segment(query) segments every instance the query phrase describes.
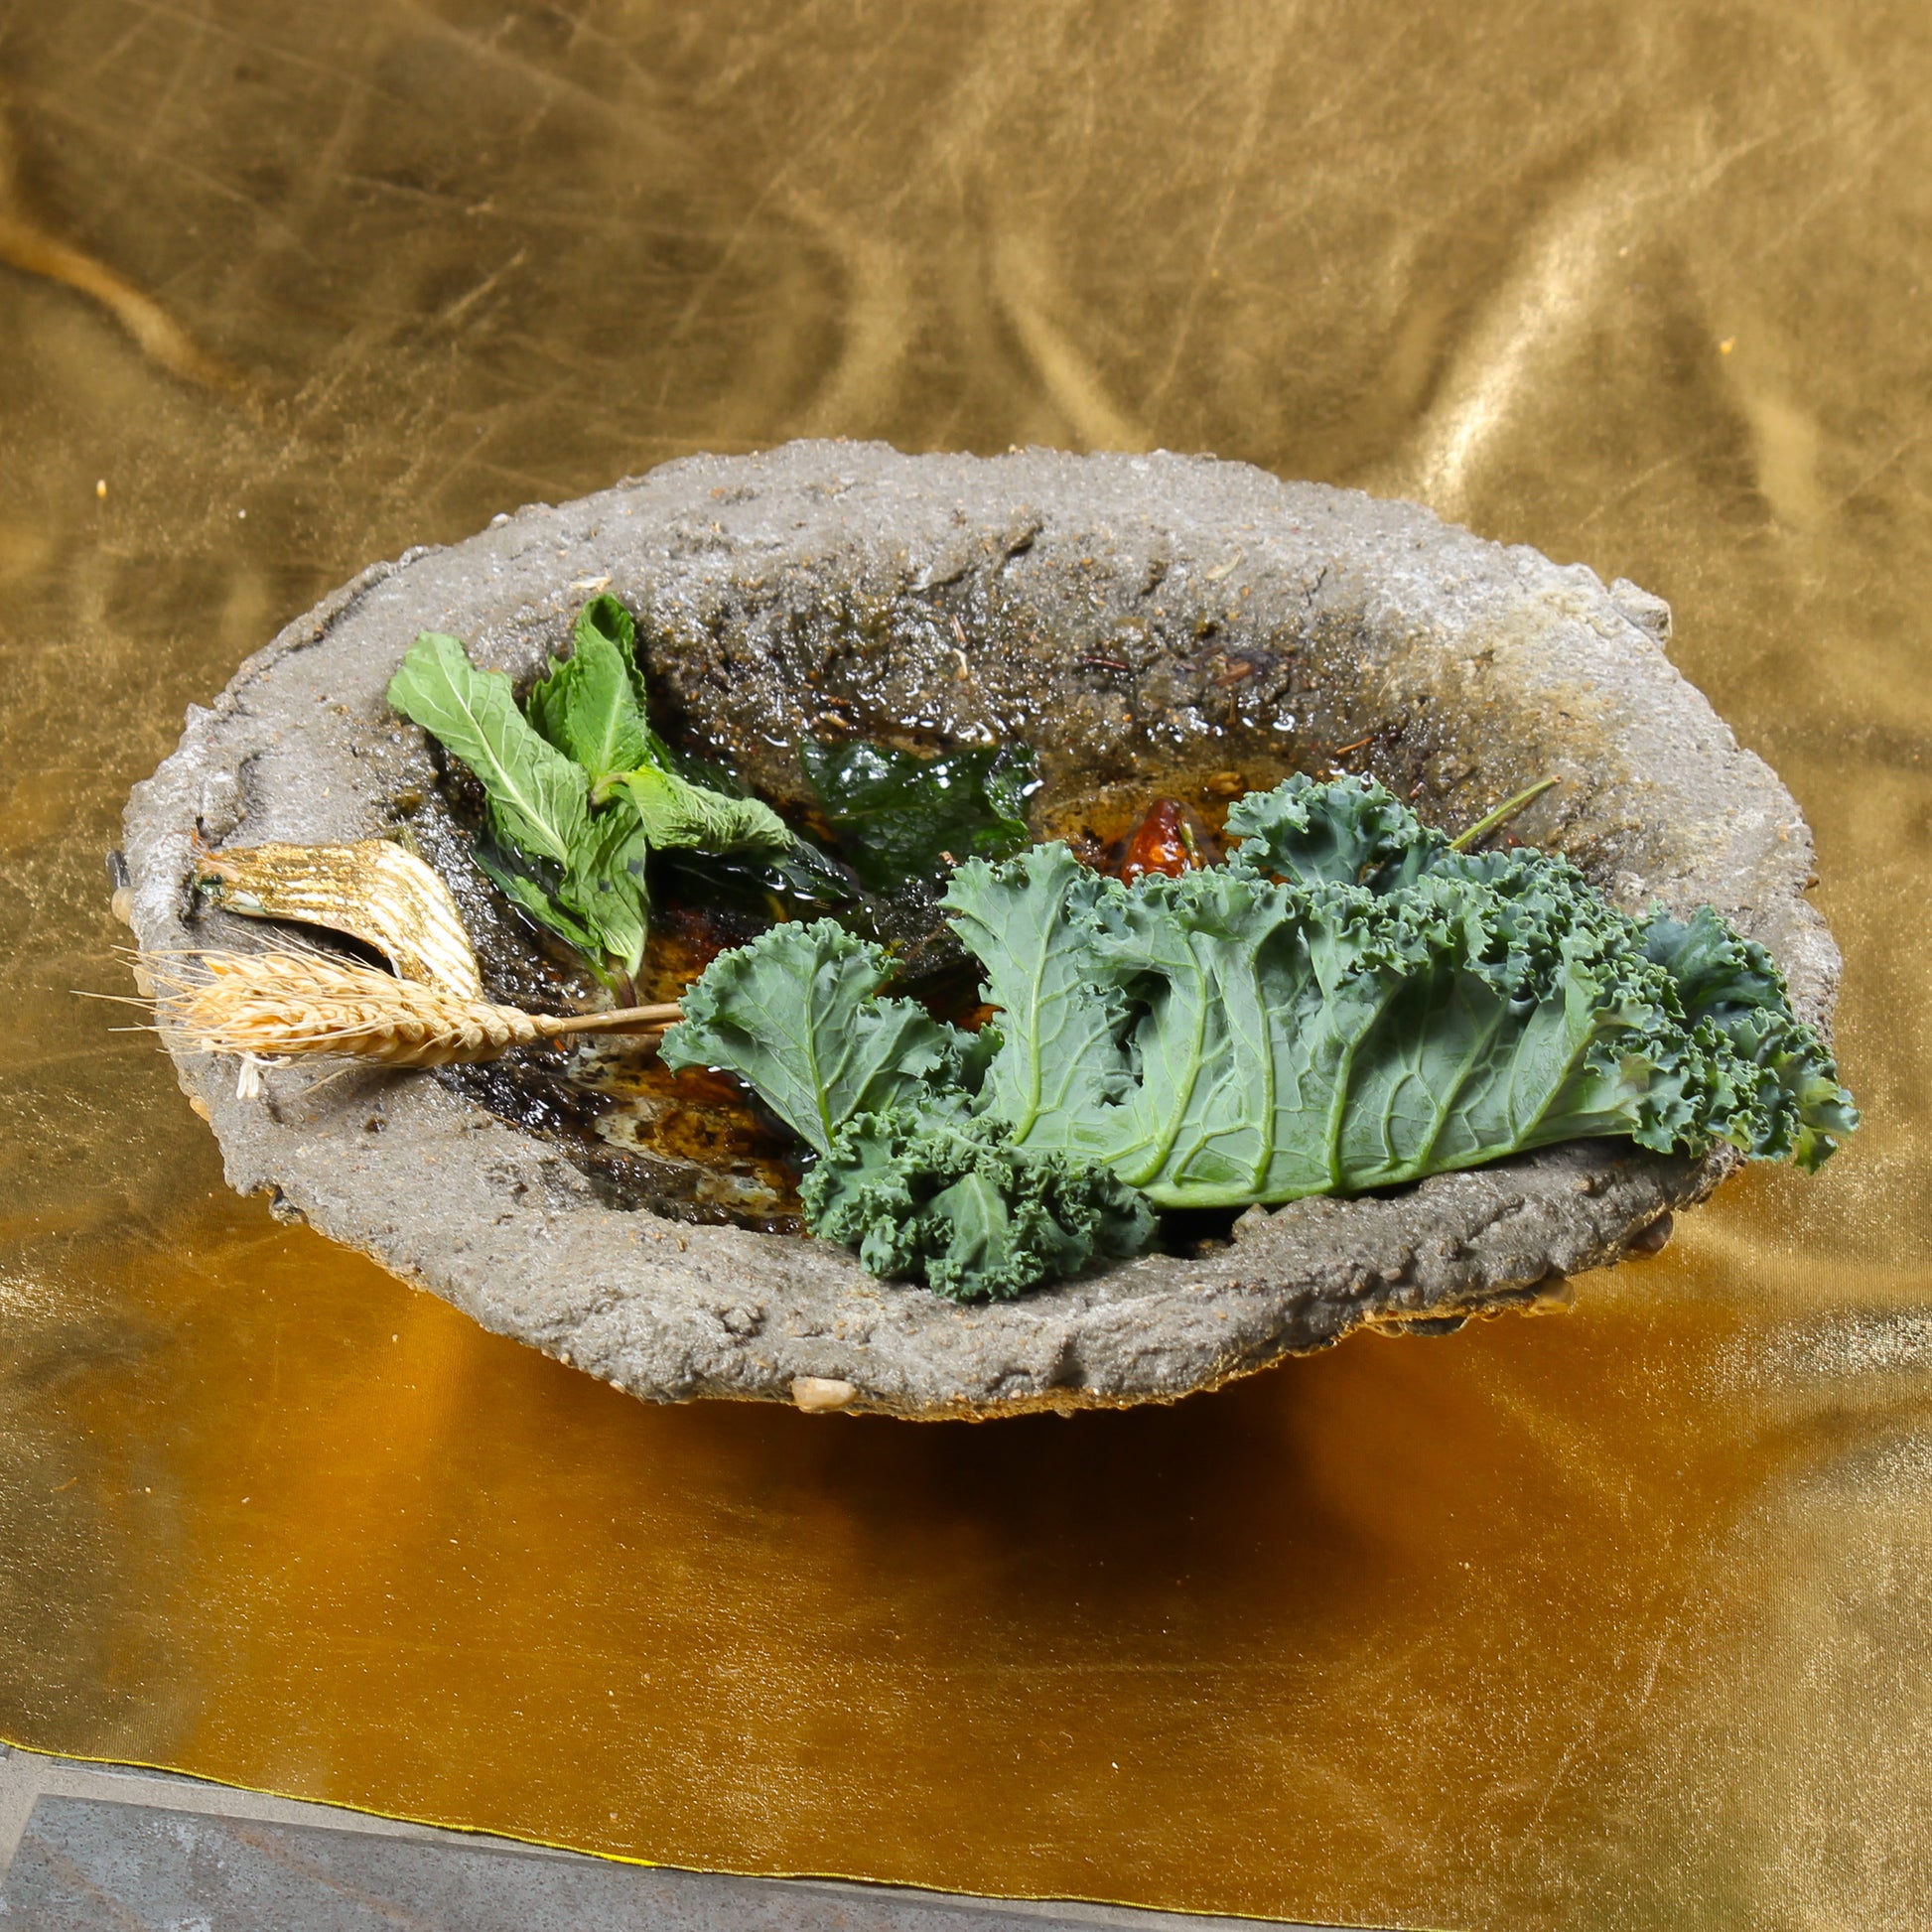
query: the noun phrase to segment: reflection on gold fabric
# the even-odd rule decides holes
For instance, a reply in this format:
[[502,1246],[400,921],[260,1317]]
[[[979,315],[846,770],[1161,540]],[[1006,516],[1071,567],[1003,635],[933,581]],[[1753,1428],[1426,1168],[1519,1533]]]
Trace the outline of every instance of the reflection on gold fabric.
[[[180,381],[69,285],[0,270],[1,918],[0,1734],[655,1860],[1360,1921],[1513,1928],[1907,1925],[1932,1912],[1932,1356],[1924,885],[1931,837],[1925,307],[1930,15],[1837,0],[1553,0],[1549,6],[932,4],[910,9],[380,0],[0,0],[0,68],[23,207],[247,376],[249,400]],[[1821,899],[1849,953],[1840,1046],[1870,1125],[1823,1177],[1752,1174],[1692,1217],[1665,1258],[1583,1283],[1576,1314],[1401,1343],[1369,1336],[1172,1411],[924,1428],[723,1406],[652,1412],[506,1342],[221,1188],[215,1154],[151,1049],[67,991],[118,985],[99,864],[126,789],[247,650],[362,562],[697,448],[742,449],[803,432],[886,436],[907,448],[1166,444],[1424,496],[1483,531],[1639,580],[1676,604],[1678,659],[1796,789],[1820,835]]]

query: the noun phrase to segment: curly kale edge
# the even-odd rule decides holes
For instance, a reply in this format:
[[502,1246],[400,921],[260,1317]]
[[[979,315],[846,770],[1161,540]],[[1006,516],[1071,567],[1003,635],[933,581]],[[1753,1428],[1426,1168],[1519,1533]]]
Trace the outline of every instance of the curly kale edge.
[[913,1279],[954,1300],[1012,1299],[1049,1281],[1077,1274],[1097,1260],[1125,1258],[1143,1251],[1156,1230],[1156,1217],[1146,1197],[1103,1166],[1057,1151],[1036,1151],[1015,1144],[1005,1123],[984,1116],[932,1121],[902,1114],[863,1115],[840,1130],[828,1155],[804,1180],[802,1197],[813,1232],[853,1248],[869,1271],[885,1279]]

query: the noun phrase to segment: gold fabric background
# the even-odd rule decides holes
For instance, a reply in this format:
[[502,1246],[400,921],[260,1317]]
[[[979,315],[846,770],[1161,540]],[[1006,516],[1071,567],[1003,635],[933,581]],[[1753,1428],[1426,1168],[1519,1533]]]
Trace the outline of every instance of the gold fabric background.
[[[848,1],[0,0],[0,1735],[649,1860],[1364,1922],[1488,1928],[1904,1927],[1932,1919],[1932,1208],[1926,1177],[1932,400],[1932,13],[1899,0],[1164,0]],[[655,1412],[507,1342],[223,1188],[214,1148],[151,1046],[69,989],[122,989],[100,866],[126,793],[245,652],[362,563],[697,449],[745,450],[804,432],[886,437],[905,448],[1177,447],[1422,498],[1481,531],[1639,580],[1677,607],[1676,659],[1796,790],[1819,834],[1820,900],[1848,953],[1841,1053],[1869,1125],[1820,1179],[1756,1173],[1685,1222],[1663,1259],[1584,1281],[1576,1313],[1401,1342],[1367,1336],[1170,1411],[924,1428],[730,1405]]]

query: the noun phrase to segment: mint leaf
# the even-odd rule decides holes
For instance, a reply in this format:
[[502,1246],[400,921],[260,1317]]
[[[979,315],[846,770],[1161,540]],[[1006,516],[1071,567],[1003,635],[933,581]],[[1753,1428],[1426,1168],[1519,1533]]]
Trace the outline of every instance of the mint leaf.
[[778,858],[790,850],[794,842],[790,830],[772,809],[756,799],[732,796],[688,781],[669,770],[647,766],[625,773],[620,781],[651,848],[698,848],[717,853],[750,852]]
[[601,977],[634,977],[642,964],[648,934],[647,857],[655,846],[781,857],[795,844],[789,830],[764,804],[693,784],[671,769],[671,754],[646,725],[634,653],[634,623],[618,600],[601,596],[579,613],[572,658],[556,660],[532,692],[528,719],[518,712],[508,678],[475,669],[459,639],[430,632],[418,637],[389,686],[389,701],[473,768],[484,788],[494,852],[478,854],[489,876],[521,909],[582,951]]
[[875,997],[892,972],[887,955],[828,920],[777,925],[744,947],[720,955],[683,997],[684,1021],[664,1034],[660,1056],[671,1069],[707,1065],[734,1071],[753,1085],[774,1113],[822,1154],[851,1117],[895,1107],[943,1104],[934,1076],[957,1065],[960,1037],[910,1001]]
[[573,655],[567,660],[550,659],[548,674],[531,689],[527,709],[529,721],[547,742],[582,765],[599,797],[613,778],[647,762],[651,757],[645,719],[634,688],[634,669],[628,651],[580,617]]
[[835,744],[813,741],[800,746],[800,759],[844,857],[872,891],[891,892],[916,881],[941,878],[952,861],[1003,857],[1026,848],[1030,840],[1024,802],[1038,785],[1032,750],[1017,745],[952,752],[930,759],[864,740]]
[[511,901],[541,925],[562,937],[588,959],[596,962],[600,956],[600,936],[553,893],[537,880],[505,863],[505,856],[479,845],[474,854],[479,867]]
[[620,798],[593,815],[566,868],[561,896],[597,936],[602,949],[628,979],[635,976],[642,963],[648,932],[648,897],[645,871],[649,848],[642,825],[627,803]]
[[499,673],[479,671],[470,661],[460,639],[428,631],[418,636],[387,689],[390,704],[435,737],[473,770],[484,788],[491,826],[508,845],[563,866],[583,838],[588,808],[588,780],[583,769],[540,737],[518,712],[509,679]]
[[580,648],[588,642],[605,641],[618,651],[633,679],[639,679],[637,696],[640,708],[643,700],[640,677],[635,655],[636,623],[631,614],[618,598],[607,593],[593,597],[580,610],[573,625],[574,644]]

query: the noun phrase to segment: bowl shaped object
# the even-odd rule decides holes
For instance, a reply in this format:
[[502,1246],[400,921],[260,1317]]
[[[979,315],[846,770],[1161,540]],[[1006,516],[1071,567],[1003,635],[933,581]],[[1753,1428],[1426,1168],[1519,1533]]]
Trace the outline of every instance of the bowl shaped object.
[[[1040,754],[1042,831],[1078,802],[1139,799],[1214,772],[1257,785],[1339,759],[1411,797],[1425,818],[1454,829],[1545,774],[1562,779],[1513,829],[1567,855],[1626,910],[1712,903],[1779,960],[1803,1018],[1829,1023],[1838,954],[1805,894],[1812,843],[1791,796],[1667,660],[1668,609],[1632,585],[1480,539],[1414,505],[1276,479],[1245,465],[1177,456],[905,456],[880,446],[810,442],[751,458],[690,458],[560,508],[533,504],[453,548],[423,548],[367,570],[253,655],[129,803],[126,844],[138,940],[153,950],[262,941],[195,903],[193,841],[328,843],[375,836],[406,811],[476,926],[501,920],[469,868],[424,735],[389,711],[384,687],[419,630],[456,632],[480,663],[527,679],[563,641],[586,595],[607,588],[637,613],[655,707],[776,801],[805,795],[795,747],[811,734],[854,728],[937,745],[1021,739]],[[1194,1255],[1152,1255],[1007,1303],[972,1308],[869,1276],[843,1249],[799,1236],[679,1222],[621,1202],[565,1140],[438,1075],[360,1071],[322,1085],[299,1066],[271,1073],[262,1099],[238,1099],[232,1071],[176,1045],[181,1081],[210,1115],[231,1181],[511,1335],[648,1400],[753,1397],[932,1419],[1173,1399],[1371,1325],[1443,1333],[1475,1313],[1564,1298],[1567,1277],[1660,1245],[1671,1211],[1708,1193],[1737,1157],[1663,1158],[1608,1139],[1562,1146],[1375,1196],[1251,1210]],[[482,946],[501,993],[528,998],[493,927]]]

